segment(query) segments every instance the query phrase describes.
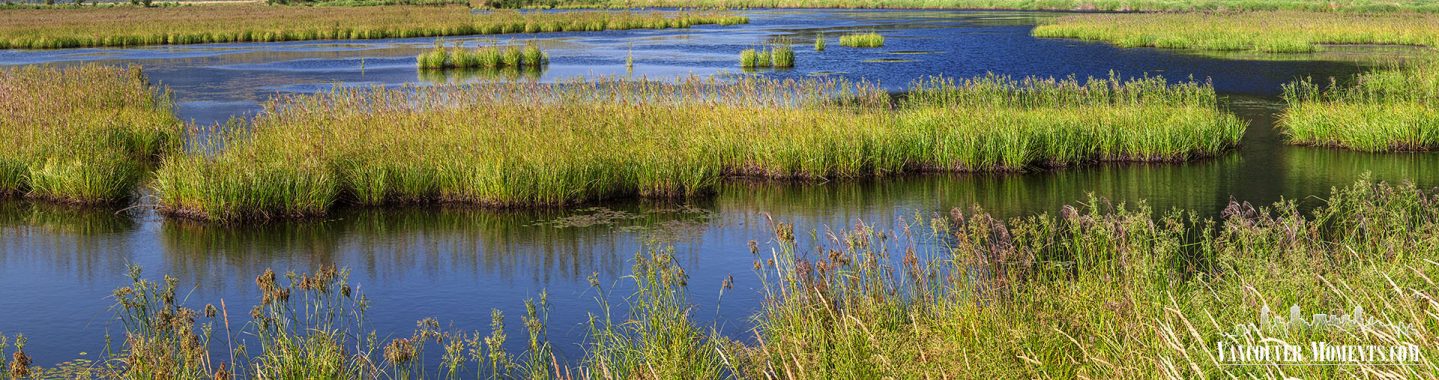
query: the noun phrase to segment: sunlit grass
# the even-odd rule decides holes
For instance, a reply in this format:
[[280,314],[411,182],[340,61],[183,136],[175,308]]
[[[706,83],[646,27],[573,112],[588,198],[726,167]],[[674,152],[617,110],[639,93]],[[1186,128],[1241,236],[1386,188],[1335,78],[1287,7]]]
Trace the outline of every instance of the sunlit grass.
[[456,6],[436,7],[405,6],[353,7],[288,7],[249,5],[213,5],[160,8],[125,7],[66,9],[17,9],[0,12],[0,49],[31,49],[207,43],[292,41],[299,40],[404,38],[491,34],[679,28],[708,24],[731,25],[748,23],[747,18],[724,12],[573,12],[555,13],[500,11],[473,13],[469,8]]
[[511,68],[525,70],[540,70],[549,62],[548,55],[532,43],[521,46],[480,46],[470,50],[459,46],[448,48],[443,47],[442,42],[437,41],[434,48],[417,56],[418,65],[420,69],[449,69],[453,68],[464,69],[470,68],[499,69]]
[[877,33],[870,32],[866,33],[857,33],[841,35],[839,40],[840,46],[868,48],[882,47],[884,44],[884,37]]
[[1439,11],[1439,5],[1426,0],[623,0],[571,0],[560,3],[568,7],[643,7],[766,8],[843,8],[866,9],[974,9],[1096,11],[1126,12],[1133,11],[1218,11],[1255,10],[1297,10],[1323,12],[1344,12],[1348,13],[1413,11],[1430,12]]
[[746,69],[763,68],[793,68],[795,63],[795,54],[788,40],[776,43],[768,49],[748,49],[741,51],[740,58],[741,67]]
[[0,69],[0,196],[15,195],[72,203],[105,203],[129,199],[147,166],[160,156],[178,150],[183,125],[172,115],[169,96],[151,87],[138,67],[125,68],[86,65],[68,68],[32,66]]
[[1376,70],[1359,76],[1353,85],[1331,84],[1328,89],[1322,90],[1319,85],[1307,79],[1286,85],[1284,97],[1289,106],[1279,124],[1292,144],[1331,146],[1364,151],[1427,151],[1439,148],[1439,64],[1431,61],[1397,68]]
[[1064,16],[1038,26],[1031,32],[1036,37],[1067,38],[1107,42],[1123,47],[1149,47],[1222,51],[1254,51],[1274,53],[1306,53],[1321,50],[1323,44],[1377,44],[1439,46],[1439,15],[1406,13],[1365,14],[1323,12],[1215,12],[1139,14],[1080,14]]
[[735,84],[689,77],[677,84],[608,80],[550,85],[524,82],[399,89],[341,89],[313,96],[285,96],[272,101],[252,129],[240,128],[229,135],[226,149],[212,158],[195,155],[170,158],[158,171],[154,186],[160,207],[170,213],[211,220],[224,220],[322,214],[338,202],[365,205],[414,202],[455,202],[501,207],[563,205],[616,197],[682,197],[706,194],[724,177],[787,178],[847,178],[924,171],[1018,171],[1105,161],[1177,161],[1218,154],[1236,144],[1245,124],[1219,109],[1211,86],[1197,83],[1169,84],[1160,79],[1076,81],[988,77],[962,81],[937,80],[916,85],[897,110],[886,92],[874,86],[823,80],[785,81],[746,78]]
[[[113,292],[115,318],[123,329],[118,349],[80,367],[40,368],[25,351],[50,342],[0,339],[0,356],[15,377],[154,378],[570,378],[634,379],[787,378],[1020,378],[1049,376],[1064,378],[1355,377],[1422,378],[1439,376],[1433,353],[1439,321],[1433,312],[1439,249],[1439,195],[1408,184],[1377,183],[1363,179],[1322,199],[1308,212],[1289,200],[1262,207],[1231,201],[1218,218],[1200,218],[1188,209],[1157,213],[1141,203],[1113,205],[1098,197],[1051,213],[1002,220],[978,208],[916,217],[887,230],[860,222],[850,227],[806,229],[771,218],[769,238],[734,245],[735,254],[753,261],[758,283],[738,283],[730,277],[717,285],[721,294],[756,291],[761,302],[748,330],[733,338],[714,333],[722,322],[699,323],[689,297],[714,290],[693,288],[686,268],[665,242],[646,243],[633,257],[627,294],[617,294],[595,274],[589,280],[597,305],[589,311],[585,326],[552,325],[549,293],[523,303],[521,337],[509,337],[511,317],[493,310],[486,332],[481,321],[461,321],[461,328],[433,319],[420,320],[411,334],[381,336],[366,322],[368,310],[392,306],[370,302],[342,268],[321,267],[310,273],[264,272],[255,278],[258,299],[248,313],[219,304],[192,304],[179,297],[184,288],[173,276],[153,281],[132,268],[129,283]],[[1344,345],[1414,345],[1422,354],[1411,364],[1353,362],[1342,365],[1297,365],[1264,358],[1245,365],[1220,362],[1218,344],[1313,343]],[[557,356],[548,334],[580,327],[586,334],[581,357]],[[1319,315],[1365,315],[1364,323],[1310,325]]]

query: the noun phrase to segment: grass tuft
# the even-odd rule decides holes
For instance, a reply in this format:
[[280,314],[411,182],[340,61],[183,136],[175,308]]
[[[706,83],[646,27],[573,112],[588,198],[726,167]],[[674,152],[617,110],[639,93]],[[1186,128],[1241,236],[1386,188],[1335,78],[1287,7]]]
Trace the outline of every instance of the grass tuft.
[[841,35],[839,41],[842,46],[862,48],[875,48],[884,46],[884,37],[878,33],[872,32],[866,33],[856,33]]

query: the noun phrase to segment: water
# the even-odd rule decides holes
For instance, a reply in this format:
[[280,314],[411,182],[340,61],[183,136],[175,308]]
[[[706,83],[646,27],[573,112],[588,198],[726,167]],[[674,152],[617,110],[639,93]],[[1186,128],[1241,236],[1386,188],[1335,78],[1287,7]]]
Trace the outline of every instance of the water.
[[[743,337],[760,298],[746,242],[771,240],[768,218],[797,223],[801,229],[843,228],[861,222],[883,229],[921,228],[917,219],[952,207],[977,205],[1005,217],[1054,211],[1064,204],[1088,200],[1089,194],[1118,201],[1144,201],[1156,209],[1184,208],[1213,216],[1231,199],[1265,203],[1286,199],[1308,202],[1371,171],[1376,179],[1412,180],[1424,186],[1439,186],[1439,154],[1374,154],[1285,146],[1273,127],[1281,84],[1301,76],[1349,78],[1372,62],[1414,53],[1404,49],[1338,48],[1324,55],[1218,57],[1150,49],[1118,49],[1103,44],[1030,38],[1027,31],[1044,13],[901,11],[805,11],[750,11],[751,24],[733,27],[447,38],[446,42],[536,41],[551,54],[552,63],[538,81],[604,75],[667,78],[691,75],[765,75],[789,79],[825,75],[872,81],[895,90],[928,75],[964,77],[988,73],[1053,76],[1159,75],[1212,81],[1230,109],[1252,123],[1240,148],[1220,157],[1183,164],[1102,166],[1037,173],[982,175],[931,175],[826,183],[728,182],[712,197],[676,204],[631,200],[571,208],[504,212],[454,208],[342,209],[323,219],[222,227],[166,220],[142,208],[98,210],[19,202],[0,203],[0,333],[24,333],[32,339],[28,350],[42,365],[100,353],[106,332],[119,333],[109,310],[111,290],[125,284],[125,266],[140,264],[151,278],[173,273],[186,285],[184,296],[193,307],[225,300],[238,319],[258,297],[252,279],[266,268],[303,271],[330,264],[350,268],[353,281],[372,299],[371,323],[383,335],[407,335],[417,320],[431,316],[456,329],[487,330],[492,307],[510,316],[510,337],[523,337],[518,321],[524,300],[548,288],[552,305],[551,334],[563,358],[577,359],[588,312],[598,310],[586,277],[596,272],[606,286],[624,283],[634,255],[645,241],[673,242],[679,260],[688,270],[696,318],[716,323],[724,333]],[[413,57],[434,44],[431,38],[0,52],[0,64],[142,63],[150,78],[173,89],[181,118],[205,125],[256,112],[261,102],[275,94],[323,91],[334,86],[377,86],[479,80],[471,77],[420,75]],[[738,51],[788,36],[796,44],[797,69],[748,73],[738,71]],[[844,32],[873,30],[887,35],[884,49],[841,48],[835,39]],[[826,53],[812,51],[812,35],[822,32],[830,41]],[[736,287],[718,298],[721,281],[733,274]],[[632,72],[624,66],[629,54],[636,60]]]

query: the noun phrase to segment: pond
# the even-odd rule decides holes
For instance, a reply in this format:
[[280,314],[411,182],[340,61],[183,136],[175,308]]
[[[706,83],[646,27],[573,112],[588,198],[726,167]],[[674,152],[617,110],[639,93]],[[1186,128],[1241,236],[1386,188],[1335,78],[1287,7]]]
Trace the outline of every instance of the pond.
[[[1371,154],[1284,145],[1273,125],[1284,104],[1277,98],[1282,84],[1303,76],[1348,78],[1374,64],[1411,53],[1402,49],[1335,48],[1329,53],[1294,56],[1202,55],[1152,49],[1121,49],[1097,43],[1031,38],[1028,30],[1053,14],[1024,12],[771,10],[746,12],[751,24],[729,27],[444,38],[445,43],[486,44],[490,41],[535,41],[551,55],[547,70],[521,79],[553,82],[581,76],[628,76],[660,79],[694,75],[761,75],[782,78],[828,76],[875,82],[894,91],[930,75],[966,77],[988,73],[1049,76],[1159,75],[1173,79],[1211,80],[1229,109],[1251,123],[1241,146],[1232,154],[1184,164],[1102,166],[1020,174],[926,175],[853,181],[725,183],[714,196],[680,203],[620,201],[563,209],[512,211],[442,208],[341,209],[322,219],[237,226],[208,225],[163,219],[144,207],[96,210],[23,202],[0,202],[0,332],[29,336],[29,352],[42,365],[100,354],[107,335],[122,332],[112,320],[110,291],[126,283],[126,266],[141,265],[148,276],[177,275],[187,303],[197,306],[225,300],[231,313],[242,317],[259,296],[253,279],[265,269],[307,271],[323,265],[343,266],[372,302],[368,319],[381,335],[406,335],[420,318],[432,317],[455,329],[487,331],[491,309],[499,309],[512,319],[510,336],[520,337],[524,301],[547,289],[553,309],[549,333],[562,357],[578,359],[589,312],[598,311],[587,277],[596,272],[604,285],[622,284],[634,257],[648,241],[672,245],[688,274],[694,316],[733,337],[744,338],[761,296],[747,241],[771,241],[770,219],[796,223],[800,230],[844,229],[857,223],[895,230],[921,226],[928,216],[956,207],[977,206],[1006,217],[1055,211],[1064,204],[1088,201],[1090,194],[1117,202],[1145,202],[1155,209],[1184,208],[1215,216],[1231,199],[1266,204],[1284,199],[1309,202],[1370,172],[1375,179],[1416,181],[1420,186],[1439,186],[1439,154]],[[94,62],[143,65],[151,80],[172,89],[180,117],[204,126],[254,114],[266,99],[277,94],[324,91],[335,86],[392,86],[491,79],[490,75],[436,75],[417,72],[415,55],[434,45],[434,39],[389,39],[0,52],[0,65]],[[794,70],[739,71],[738,51],[785,39],[797,45]],[[834,38],[853,31],[876,31],[887,37],[883,48],[858,49],[839,46]],[[831,40],[823,53],[809,48],[820,33]],[[736,287],[720,296],[721,283],[730,275]],[[915,244],[934,245],[934,239],[918,236]]]

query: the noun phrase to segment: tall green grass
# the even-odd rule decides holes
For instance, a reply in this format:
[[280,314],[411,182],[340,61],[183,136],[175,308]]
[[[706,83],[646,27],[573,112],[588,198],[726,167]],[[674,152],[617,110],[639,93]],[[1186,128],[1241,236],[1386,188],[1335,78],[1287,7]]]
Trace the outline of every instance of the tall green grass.
[[1254,51],[1272,53],[1306,53],[1321,50],[1324,44],[1373,44],[1439,46],[1439,15],[1411,13],[1365,14],[1324,12],[1264,11],[1260,12],[1218,12],[1135,14],[1080,14],[1064,16],[1038,26],[1031,32],[1035,37],[1066,38],[1107,42],[1123,47],[1149,47],[1222,51]]
[[[1142,204],[1114,205],[1098,199],[1045,214],[1002,220],[982,210],[956,210],[884,230],[860,223],[850,228],[804,231],[782,221],[770,220],[772,238],[734,249],[754,261],[758,284],[721,283],[722,291],[756,291],[762,300],[750,333],[732,339],[715,334],[692,317],[691,290],[686,270],[664,244],[649,244],[634,257],[627,311],[616,314],[609,300],[619,300],[594,276],[589,281],[598,291],[598,310],[590,313],[583,358],[558,358],[548,340],[549,322],[549,294],[525,303],[520,349],[505,350],[507,315],[493,311],[489,331],[446,329],[436,319],[419,320],[413,334],[381,338],[363,321],[371,305],[342,269],[321,268],[312,273],[263,273],[256,278],[259,301],[246,313],[220,305],[187,305],[177,300],[180,287],[176,279],[148,280],[132,269],[130,284],[114,291],[116,319],[124,326],[122,348],[81,369],[91,378],[391,378],[486,377],[644,379],[697,378],[1152,378],[1346,377],[1423,378],[1439,376],[1434,354],[1439,319],[1432,311],[1439,273],[1439,194],[1409,185],[1363,181],[1337,189],[1307,212],[1290,200],[1263,207],[1232,201],[1216,219],[1200,218],[1187,209],[1158,213]],[[1307,346],[1311,342],[1354,345],[1415,345],[1423,355],[1413,364],[1356,363],[1309,365],[1263,360],[1243,365],[1220,362],[1218,344],[1271,344],[1280,342]],[[28,361],[0,376],[63,377],[63,372],[30,364],[23,347],[46,344],[20,340],[7,359]],[[1319,315],[1368,315],[1367,324],[1311,326]]]
[[1215,155],[1236,144],[1245,125],[1218,107],[1211,85],[1195,83],[1168,84],[1162,79],[1039,80],[990,76],[962,81],[936,80],[914,85],[911,96],[895,109],[888,94],[875,86],[827,80],[782,81],[752,78],[733,83],[690,78],[674,83],[608,80],[550,85],[526,82],[397,89],[340,89],[320,95],[280,97],[269,103],[251,127],[231,131],[224,150],[215,156],[186,155],[167,159],[157,173],[154,188],[160,207],[168,213],[213,221],[321,214],[337,203],[368,205],[415,202],[455,202],[500,207],[563,205],[615,197],[681,197],[705,194],[723,177],[790,178],[846,178],[923,171],[1017,171],[1109,161],[1174,161]]
[[869,48],[882,47],[884,44],[884,37],[877,33],[870,32],[866,33],[856,33],[841,35],[839,41],[841,46]]
[[[1425,311],[1434,306],[1437,235],[1425,232],[1439,223],[1436,194],[1412,186],[1362,182],[1337,190],[1318,208],[1306,214],[1290,201],[1258,209],[1246,203],[1231,202],[1219,219],[1202,219],[1182,210],[1157,214],[1141,204],[1112,206],[1099,199],[1049,215],[999,220],[982,211],[954,211],[947,217],[895,231],[880,231],[861,225],[849,230],[814,234],[819,242],[796,239],[793,225],[776,224],[776,249],[753,257],[764,270],[767,303],[756,320],[759,339],[737,365],[747,378],[920,378],[959,374],[988,378],[1064,378],[1355,377],[1436,377],[1433,351],[1439,319]],[[1217,344],[1286,342],[1307,347],[1312,340],[1337,344],[1414,344],[1424,356],[1416,364],[1280,365],[1273,360],[1237,365],[1219,362]],[[1347,315],[1358,309],[1382,322],[1341,328],[1255,328],[1267,320],[1289,322],[1291,305],[1305,321],[1314,314]],[[946,238],[946,250],[925,249],[909,238],[932,233]]]
[[474,49],[465,49],[457,45],[448,49],[442,46],[442,42],[437,41],[434,48],[417,56],[417,62],[420,69],[427,69],[431,70],[456,68],[461,69],[475,68],[490,69],[499,69],[512,68],[524,70],[541,70],[549,61],[548,55],[532,43],[528,43],[523,46],[481,46]]
[[763,68],[793,68],[795,63],[795,55],[793,49],[789,41],[781,41],[766,49],[748,49],[741,51],[740,58],[741,67],[746,69]]
[[85,65],[67,68],[29,66],[0,69],[0,197],[21,195],[33,198],[75,203],[107,203],[129,199],[148,165],[179,148],[183,125],[172,113],[169,97],[150,85],[138,67],[119,68],[96,65]]
[[1376,70],[1360,75],[1353,85],[1329,84],[1325,90],[1308,78],[1286,85],[1283,96],[1288,105],[1279,124],[1292,144],[1330,146],[1371,152],[1386,151],[1427,151],[1439,148],[1439,65],[1432,61],[1396,68]]
[[492,34],[680,28],[707,24],[730,25],[748,23],[747,18],[720,11],[698,12],[576,12],[550,13],[503,11],[476,13],[465,7],[384,6],[378,7],[278,7],[251,5],[211,5],[153,9],[124,7],[71,9],[23,9],[0,12],[0,49],[40,49],[208,43],[293,41],[298,40],[404,38]]

